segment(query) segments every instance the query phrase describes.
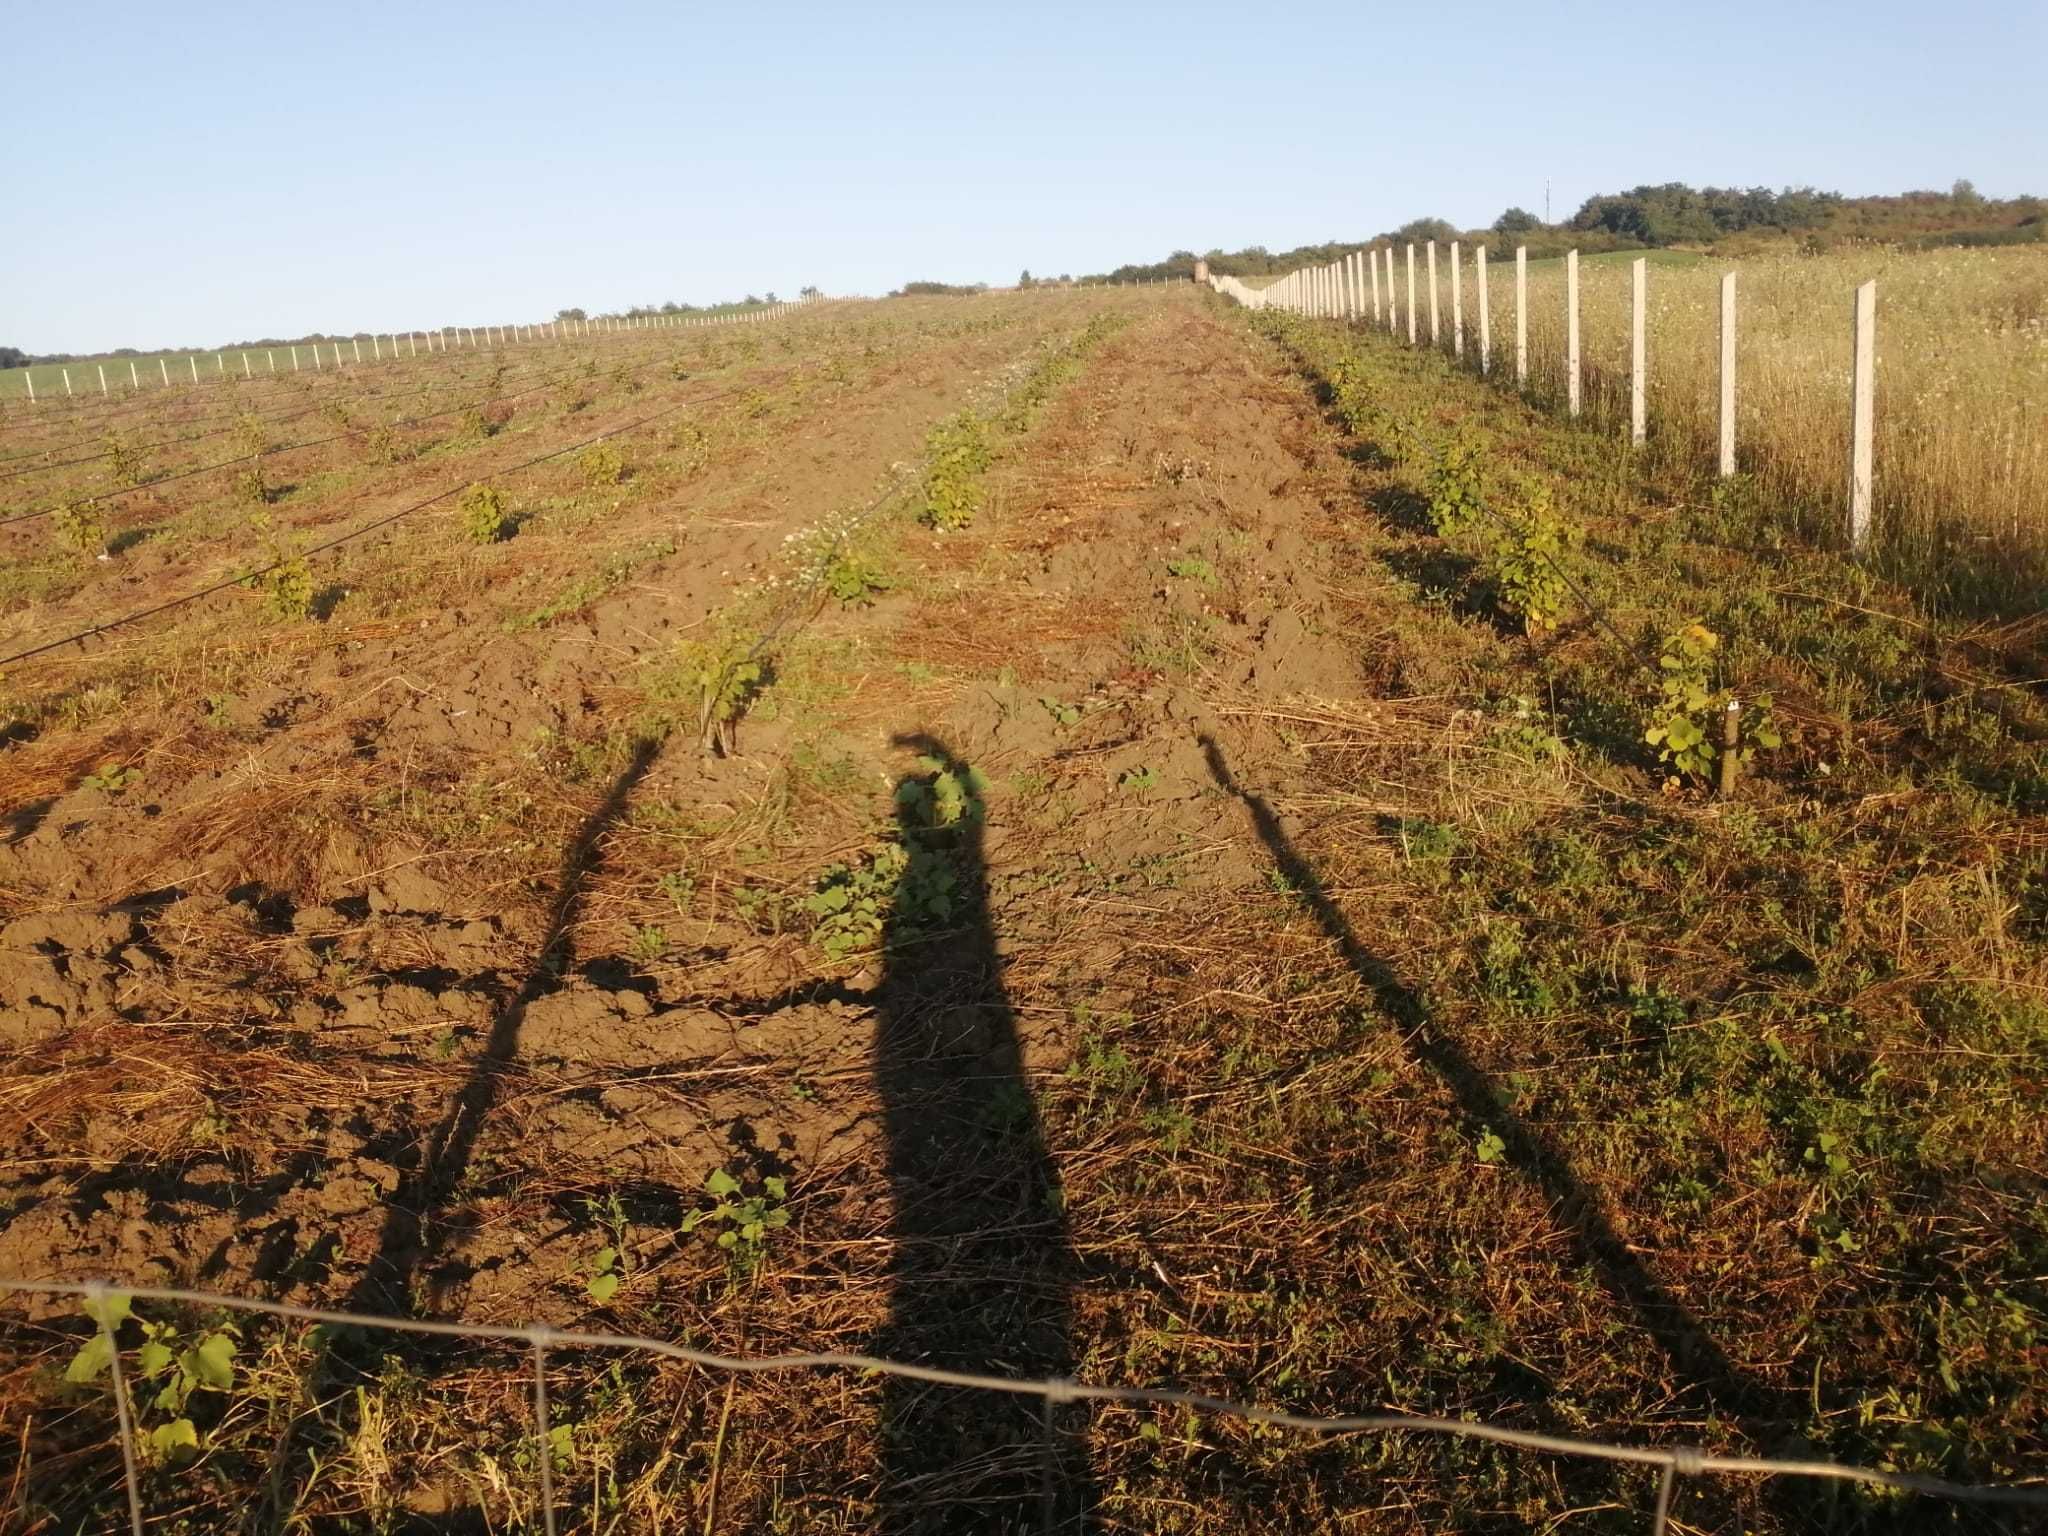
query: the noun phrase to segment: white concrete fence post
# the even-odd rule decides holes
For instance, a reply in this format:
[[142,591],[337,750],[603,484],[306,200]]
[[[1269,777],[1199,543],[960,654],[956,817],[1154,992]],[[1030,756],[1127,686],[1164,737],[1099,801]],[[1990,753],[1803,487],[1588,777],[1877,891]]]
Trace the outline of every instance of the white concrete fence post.
[[1736,273],[1730,272],[1723,275],[1720,286],[1719,377],[1719,437],[1718,474],[1724,478],[1736,474]]
[[32,405],[36,403],[36,398],[33,380],[32,367],[24,367],[24,381],[26,386],[28,400]]
[[1380,283],[1380,265],[1377,253],[1369,250],[1364,254],[1370,268],[1372,316],[1376,328],[1382,321],[1382,307]]
[[1398,329],[1397,306],[1397,292],[1394,248],[1390,245],[1385,252],[1385,267],[1387,302],[1387,329],[1390,335],[1397,334]]
[[68,368],[64,368],[61,370],[65,393],[67,398],[72,397],[73,393],[71,382],[69,377]]
[[1436,240],[1426,241],[1427,269],[1429,300],[1430,340],[1432,348],[1440,346],[1439,300],[1436,249]]
[[130,364],[131,378],[131,389],[139,389],[139,378],[136,365],[132,360]]
[[1580,358],[1578,252],[1572,249],[1566,256],[1566,371],[1568,414],[1573,418],[1580,416],[1582,404]]
[[1859,557],[1867,551],[1872,515],[1874,471],[1874,377],[1877,285],[1873,279],[1856,288],[1854,300],[1852,349],[1851,436],[1848,497],[1849,537],[1852,552]]
[[168,388],[168,379],[167,360],[160,356],[160,377],[164,386]]
[[1515,308],[1515,326],[1516,382],[1518,389],[1526,388],[1528,375],[1527,316],[1527,253],[1525,245],[1516,248]]
[[1647,260],[1639,257],[1631,264],[1631,444],[1641,446],[1646,438],[1647,405],[1646,344]]
[[1483,240],[1476,251],[1476,300],[1478,308],[1478,338],[1480,369],[1482,377],[1490,373],[1490,305],[1488,283],[1488,249]]
[[1417,339],[1416,299],[1415,292],[1415,246],[1411,241],[1406,248],[1406,290],[1407,338],[1410,345],[1415,346]]
[[192,382],[196,385],[199,381],[196,365],[196,357],[188,356],[188,365],[190,372]]
[[1452,331],[1454,356],[1462,358],[1464,354],[1464,336],[1460,242],[1454,240],[1450,244],[1451,291],[1452,303]]
[[109,394],[104,368],[104,365],[96,365],[102,390],[103,397]]

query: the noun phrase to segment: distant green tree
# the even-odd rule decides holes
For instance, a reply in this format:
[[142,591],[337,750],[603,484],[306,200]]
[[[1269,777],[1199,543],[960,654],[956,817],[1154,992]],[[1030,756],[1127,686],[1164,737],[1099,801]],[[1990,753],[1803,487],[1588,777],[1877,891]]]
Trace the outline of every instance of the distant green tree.
[[1017,286],[1021,289],[1031,289],[1034,285],[1034,280],[1029,269],[1025,268],[1021,271]]
[[1412,220],[1392,232],[1391,238],[1396,241],[1422,243],[1432,240],[1447,241],[1457,236],[1458,230],[1447,221],[1436,217],[1424,217]]
[[1518,206],[1510,206],[1494,221],[1492,228],[1494,232],[1505,235],[1523,233],[1540,228],[1541,224],[1535,215]]
[[1951,199],[1960,206],[1973,208],[1980,205],[1984,201],[1972,181],[1966,178],[1958,178],[1953,182],[1950,194]]
[[557,310],[556,320],[562,320],[585,321],[588,317],[585,310],[580,307],[569,307]]

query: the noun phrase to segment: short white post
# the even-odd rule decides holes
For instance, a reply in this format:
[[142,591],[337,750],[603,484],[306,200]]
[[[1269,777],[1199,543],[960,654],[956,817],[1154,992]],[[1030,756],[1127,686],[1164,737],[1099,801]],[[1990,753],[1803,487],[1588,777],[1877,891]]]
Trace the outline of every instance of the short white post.
[[1433,348],[1440,344],[1439,304],[1436,252],[1436,241],[1430,240],[1426,244],[1429,297],[1430,338]]
[[1478,329],[1480,369],[1483,376],[1490,373],[1490,304],[1488,282],[1488,249],[1483,241],[1476,251],[1476,266],[1477,302],[1479,314]]
[[250,357],[245,351],[243,355],[245,380],[252,378],[253,374]]
[[355,361],[360,363],[360,345],[359,338],[352,337],[351,344]]
[[1874,371],[1877,285],[1873,279],[1856,288],[1854,300],[1852,358],[1851,443],[1849,474],[1849,531],[1851,550],[1859,557],[1867,550],[1872,512],[1874,468]]
[[194,384],[198,383],[198,378],[196,366],[196,357],[188,355],[188,366],[190,370],[191,379]]
[[1720,287],[1719,380],[1719,442],[1718,471],[1720,476],[1727,477],[1736,473],[1736,358],[1736,273],[1730,272],[1723,275]]
[[1518,388],[1526,388],[1528,375],[1527,318],[1527,253],[1525,245],[1516,248],[1515,311],[1516,359],[1516,382]]
[[1453,346],[1454,356],[1462,358],[1464,351],[1464,333],[1462,303],[1462,278],[1460,242],[1451,241],[1450,248]]
[[377,361],[381,361],[381,344],[380,339],[377,335],[373,334],[373,360]]
[[293,371],[300,371],[300,365],[298,349],[296,345],[292,345],[290,349],[292,358],[292,365]]
[[1635,258],[1631,268],[1631,444],[1640,445],[1645,441],[1647,412],[1646,393],[1646,258]]
[[1411,241],[1406,248],[1406,271],[1407,293],[1406,298],[1408,343],[1412,346],[1417,340],[1416,300],[1415,295],[1415,246]]
[[26,385],[28,399],[31,404],[36,403],[32,372],[32,367],[24,367],[24,380]]
[[223,375],[225,374],[224,361],[223,353],[217,352],[216,356],[217,362],[217,372]]
[[408,357],[417,357],[417,336],[415,332],[408,331],[407,336],[408,350]]
[[1398,308],[1394,248],[1390,245],[1385,252],[1385,264],[1387,307],[1386,321],[1389,334],[1396,334],[1398,327]]
[[68,398],[72,396],[73,392],[68,372],[68,367],[61,370],[66,396]]
[[168,381],[167,360],[160,356],[160,377],[164,386],[168,388]]
[[109,392],[103,365],[96,365],[97,368],[103,396],[107,396]]
[[131,389],[139,389],[139,377],[137,373],[137,366],[132,360],[130,364],[131,378]]
[[1382,307],[1380,285],[1380,266],[1377,252],[1367,251],[1365,255],[1370,268],[1371,282],[1372,313],[1375,327],[1382,321]]
[[1568,414],[1574,418],[1580,416],[1581,406],[1578,253],[1573,249],[1566,256],[1566,359]]

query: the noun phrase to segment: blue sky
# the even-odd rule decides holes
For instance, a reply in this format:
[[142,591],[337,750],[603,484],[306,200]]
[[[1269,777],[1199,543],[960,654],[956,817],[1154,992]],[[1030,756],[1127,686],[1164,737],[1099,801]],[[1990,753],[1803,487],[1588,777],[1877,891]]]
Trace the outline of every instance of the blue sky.
[[545,318],[561,306],[710,301],[751,291],[880,293],[910,278],[1010,281],[1019,270],[1080,272],[1190,249],[1358,237],[1424,214],[1483,224],[1512,202],[1565,217],[1589,194],[1649,181],[1819,186],[1859,193],[1973,181],[1989,196],[2048,190],[2048,119],[2040,100],[2048,5],[1809,4],[1360,6],[1053,5],[740,8],[628,3],[605,11],[552,4],[142,5],[17,5],[0,29],[10,92],[0,194],[13,217],[0,256],[0,341],[38,351],[218,343],[245,336]]

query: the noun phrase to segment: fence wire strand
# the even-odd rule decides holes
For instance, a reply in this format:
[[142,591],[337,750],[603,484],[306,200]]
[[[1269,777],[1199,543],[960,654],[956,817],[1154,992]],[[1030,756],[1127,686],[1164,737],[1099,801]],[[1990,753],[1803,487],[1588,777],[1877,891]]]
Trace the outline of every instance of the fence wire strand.
[[998,1376],[894,1360],[858,1352],[818,1351],[741,1358],[634,1335],[555,1329],[547,1326],[465,1323],[322,1308],[179,1288],[0,1277],[0,1292],[75,1297],[89,1303],[108,1339],[133,1530],[143,1530],[134,1438],[107,1299],[111,1296],[234,1310],[315,1324],[527,1345],[534,1352],[535,1412],[540,1444],[542,1498],[549,1535],[555,1532],[544,1360],[548,1349],[620,1350],[652,1355],[735,1376],[803,1370],[843,1370],[1040,1399],[1049,1434],[1058,1405],[1077,1401],[1184,1408],[1254,1424],[1318,1434],[1421,1434],[1482,1441],[1528,1451],[1656,1468],[1660,1476],[1653,1531],[1665,1536],[1679,1478],[1704,1476],[1789,1476],[1831,1480],[1961,1502],[2048,1510],[2048,1486],[1968,1484],[1823,1460],[1720,1455],[1692,1447],[1652,1447],[1553,1435],[1473,1420],[1393,1413],[1323,1415],[1297,1412],[1175,1388],[1096,1385],[1064,1379]]

